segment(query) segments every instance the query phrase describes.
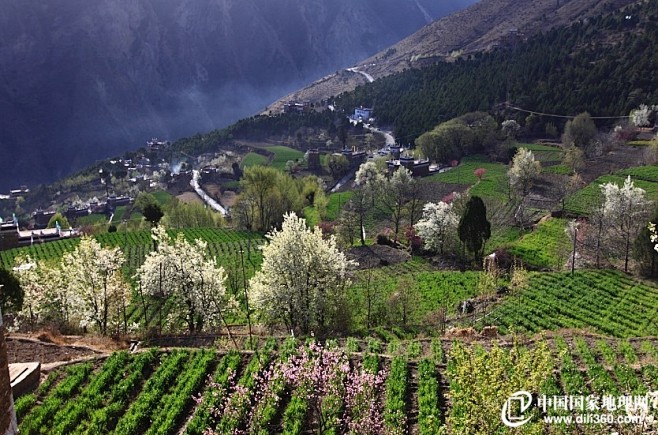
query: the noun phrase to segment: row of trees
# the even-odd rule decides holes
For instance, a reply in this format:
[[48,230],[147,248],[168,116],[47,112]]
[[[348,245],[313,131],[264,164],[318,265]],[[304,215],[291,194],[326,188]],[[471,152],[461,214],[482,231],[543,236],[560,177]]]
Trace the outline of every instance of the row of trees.
[[405,223],[411,225],[418,220],[421,212],[421,185],[406,168],[400,168],[389,175],[384,160],[369,161],[361,165],[355,176],[355,187],[352,198],[342,214],[340,223],[345,233],[345,238],[352,245],[358,238],[363,246],[366,242],[365,230],[366,222],[373,212],[381,213],[389,220],[393,228],[393,237],[397,242]]
[[227,293],[227,274],[208,253],[206,243],[200,240],[187,241],[181,232],[174,238],[161,225],[151,230],[156,249],[150,252],[134,277],[135,291],[123,275],[124,256],[119,248],[104,248],[93,238],[83,238],[77,248],[55,263],[37,262],[28,257],[17,259],[17,276],[24,293],[23,305],[14,314],[14,327],[32,330],[46,324],[55,324],[64,330],[92,329],[103,335],[126,333],[138,328],[137,323],[129,325],[127,307],[131,305],[141,308],[143,325],[158,325],[175,331],[184,329],[191,333],[227,326],[227,318],[238,313],[251,315],[249,300],[261,320],[266,323],[283,324],[289,329],[306,334],[330,329],[342,323],[339,319],[348,317],[347,290],[350,284],[347,274],[348,268],[357,265],[338,250],[334,236],[324,239],[320,228],[309,229],[305,221],[292,212],[284,216],[281,229],[266,234],[269,242],[263,249],[263,266],[249,282],[248,295],[241,306],[238,295]]
[[[225,286],[226,275],[222,267],[217,266],[214,258],[208,257],[206,243],[198,239],[192,243],[184,239],[182,234],[175,238],[168,235],[163,226],[153,228],[153,239],[158,248],[150,253],[134,278],[138,285],[138,291],[133,292],[131,284],[125,279],[122,268],[126,260],[120,248],[104,248],[93,238],[83,237],[75,250],[64,255],[61,260],[50,263],[45,261],[37,262],[28,257],[17,258],[17,276],[24,295],[20,310],[15,312],[14,321],[17,328],[33,329],[46,324],[54,324],[65,330],[80,328],[84,330],[92,329],[103,335],[126,333],[137,328],[136,324],[128,324],[127,307],[131,304],[142,305],[143,317],[144,325],[148,325],[154,320],[147,317],[154,303],[158,308],[159,324],[179,325],[185,323],[190,332],[200,331],[205,327],[218,327],[223,320],[223,310],[232,305],[226,295]],[[168,309],[166,319],[162,319],[162,308],[166,301]]]

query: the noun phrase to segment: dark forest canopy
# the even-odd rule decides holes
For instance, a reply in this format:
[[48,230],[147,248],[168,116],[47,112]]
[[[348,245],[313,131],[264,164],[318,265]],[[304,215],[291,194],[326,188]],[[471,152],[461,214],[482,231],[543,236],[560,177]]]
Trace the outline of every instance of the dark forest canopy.
[[[616,13],[573,24],[569,27],[551,30],[513,48],[497,49],[488,53],[476,53],[451,63],[443,62],[427,68],[410,70],[378,80],[336,98],[337,105],[346,110],[359,105],[372,106],[380,123],[393,126],[397,138],[403,143],[410,142],[439,123],[468,112],[491,109],[498,104],[506,102],[539,112],[573,115],[586,111],[597,116],[615,116],[628,114],[630,110],[642,103],[656,103],[658,99],[658,83],[655,79],[658,56],[655,48],[658,37],[658,1],[652,1]],[[519,114],[519,120],[525,118],[525,114]]]

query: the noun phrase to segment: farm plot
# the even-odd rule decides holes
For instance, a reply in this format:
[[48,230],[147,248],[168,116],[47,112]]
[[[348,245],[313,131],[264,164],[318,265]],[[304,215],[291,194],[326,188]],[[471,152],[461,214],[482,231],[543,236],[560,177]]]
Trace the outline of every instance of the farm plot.
[[284,171],[288,161],[295,161],[303,157],[304,153],[298,150],[284,146],[269,146],[264,149],[274,153],[274,158],[270,164],[275,168]]
[[525,148],[533,152],[533,154],[536,160],[540,161],[543,165],[547,163],[556,163],[562,161],[564,156],[564,152],[562,148],[558,146],[553,146],[538,144],[518,144],[516,148]]
[[646,172],[643,176],[648,178],[652,178],[652,170],[644,170],[640,168],[632,168],[628,170],[622,170],[616,174],[627,174],[625,175],[605,175],[598,178],[582,189],[567,197],[565,204],[565,211],[577,215],[589,215],[593,207],[596,206],[602,195],[600,186],[609,182],[622,186],[627,176],[631,175],[634,185],[645,190],[648,198],[654,198],[658,192],[658,182],[648,181],[645,179],[634,178],[630,172],[638,171],[640,173]]
[[[226,268],[235,267],[236,262],[240,257],[241,249],[245,259],[245,266],[252,275],[255,266],[260,263],[260,251],[256,248],[264,240],[261,234],[245,231],[217,228],[189,228],[181,231],[188,240],[200,239],[207,242],[210,255],[216,256],[219,264]],[[118,247],[122,249],[127,261],[125,273],[129,276],[135,273],[136,269],[142,264],[146,256],[153,248],[153,242],[149,231],[138,231],[134,232],[125,232],[105,233],[97,235],[96,239],[105,247]],[[65,239],[47,243],[38,244],[28,247],[17,248],[5,251],[0,251],[0,266],[10,269],[14,266],[14,259],[19,255],[30,255],[35,261],[42,261],[59,260],[65,252],[71,251],[79,244],[79,239]],[[176,235],[179,231],[169,231],[172,236]]]
[[619,272],[611,271],[577,271],[573,276],[569,273],[537,273],[531,275],[528,287],[514,295],[509,296],[492,311],[482,323],[498,325],[502,333],[514,331],[529,332],[563,328],[590,329],[599,333],[616,337],[653,336],[658,335],[658,287],[638,282]]
[[[440,309],[445,309],[448,314],[455,314],[458,303],[464,300],[478,295],[478,284],[480,273],[469,271],[461,273],[441,271],[436,271],[432,264],[419,260],[414,260],[403,263],[372,269],[360,270],[352,286],[351,297],[352,306],[354,310],[355,321],[363,327],[368,323],[372,326],[383,320],[380,314],[402,297],[409,301],[408,316],[407,322],[412,325],[418,325],[423,324],[428,316]],[[371,318],[369,322],[366,306],[370,306]],[[371,317],[377,317],[376,321]]]
[[250,152],[243,157],[242,162],[242,167],[245,168],[252,166],[260,165],[263,166],[268,164],[268,158],[260,154]]
[[563,267],[571,248],[569,238],[565,232],[566,220],[562,219],[548,219],[539,223],[536,229],[530,233],[525,235],[521,239],[506,246],[507,249],[510,254],[517,257],[530,267],[559,270]]
[[619,170],[614,174],[625,177],[630,175],[633,180],[643,180],[653,182],[658,182],[658,165],[652,165],[648,166],[635,167]]
[[[500,163],[491,163],[486,157],[480,156],[473,156],[471,157],[465,157],[458,166],[443,173],[438,174],[423,178],[422,182],[437,182],[453,184],[464,184],[472,186],[469,193],[473,196],[479,196],[485,198],[506,199],[508,194],[506,173],[509,167]],[[480,181],[473,172],[481,167],[487,171]]]
[[[507,433],[501,419],[501,409],[510,395],[521,389],[529,391],[536,398],[540,396],[580,395],[595,397],[603,407],[603,398],[644,395],[658,387],[658,351],[655,340],[614,340],[575,335],[550,339],[540,337],[530,345],[498,346],[453,342],[445,355],[438,340],[415,357],[403,352],[393,356],[380,354],[381,343],[371,340],[362,352],[354,353],[329,340],[325,345],[288,339],[277,347],[271,339],[257,352],[219,354],[212,350],[179,349],[168,352],[149,351],[137,354],[115,353],[101,365],[79,364],[51,375],[32,398],[17,400],[21,433],[115,433],[119,434],[172,433],[197,434],[203,433],[296,434],[307,433],[340,434],[355,433],[392,434],[415,433],[426,435],[440,433],[473,434]],[[536,402],[528,413],[530,420],[519,433],[542,433],[549,429],[542,421],[544,416],[576,414],[579,409],[548,406],[545,410]],[[601,433],[601,429],[640,433],[641,427],[628,425],[580,426],[563,424],[550,427],[550,433]],[[626,408],[619,406],[609,412],[615,415],[626,415]]]

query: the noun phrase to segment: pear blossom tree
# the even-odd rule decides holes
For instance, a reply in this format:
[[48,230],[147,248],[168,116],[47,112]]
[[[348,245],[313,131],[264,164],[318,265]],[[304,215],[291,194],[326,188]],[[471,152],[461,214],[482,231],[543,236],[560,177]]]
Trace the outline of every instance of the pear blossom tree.
[[67,287],[62,285],[61,273],[58,268],[43,261],[37,262],[29,256],[20,256],[15,259],[15,272],[24,293],[22,308],[15,315],[13,329],[21,329],[32,331],[48,322],[68,323],[70,307],[68,302],[71,298],[65,293]]
[[125,258],[120,248],[104,248],[95,239],[88,237],[83,237],[76,249],[64,255],[62,259],[62,270],[68,289],[75,299],[74,309],[80,320],[80,326],[85,327],[92,325],[96,326],[101,335],[106,335],[111,332],[118,332],[123,321],[124,333],[127,329],[125,312],[130,298],[130,288],[123,278],[121,272],[121,268],[125,262]]
[[532,152],[525,148],[519,148],[512,161],[511,167],[508,171],[509,186],[519,195],[520,201],[517,209],[515,213],[515,220],[523,226],[525,219],[525,200],[529,193],[534,180],[541,172],[541,165],[539,161],[536,161]]
[[390,215],[390,219],[393,225],[395,240],[397,241],[402,220],[407,211],[407,205],[412,197],[418,196],[411,193],[417,191],[417,186],[418,182],[412,176],[412,172],[405,168],[401,167],[392,174],[390,178],[384,180],[381,184],[380,207],[386,214]]
[[656,107],[650,107],[645,104],[641,104],[638,108],[631,111],[630,116],[630,122],[637,127],[644,127],[650,125],[650,117]]
[[520,130],[521,128],[517,121],[510,119],[501,122],[501,128],[502,132],[506,135],[506,137],[510,139],[514,139]]
[[[180,322],[184,322],[191,333],[202,331],[206,327],[217,327],[226,322],[224,312],[230,304],[226,297],[226,274],[223,267],[217,265],[215,259],[207,256],[207,243],[197,239],[192,243],[185,239],[181,232],[175,238],[170,236],[163,227],[157,227],[152,230],[154,240],[157,242],[157,250],[150,252],[137,274],[142,292],[158,299],[163,303],[167,300],[172,308],[167,319],[168,327],[175,328]],[[162,322],[161,311],[160,312],[160,322]]]
[[423,213],[422,217],[414,227],[424,243],[425,249],[438,252],[443,254],[445,244],[451,234],[455,234],[459,221],[457,214],[453,211],[453,205],[441,201],[437,203],[427,203],[423,208]]
[[292,212],[285,215],[281,230],[274,230],[265,236],[270,242],[263,247],[263,258],[262,267],[250,281],[250,301],[269,323],[282,322],[288,329],[307,334],[313,331],[320,331],[335,326],[343,305],[346,290],[350,283],[347,274],[347,269],[356,263],[346,258],[345,254],[338,250],[334,235],[325,240],[319,228],[308,229],[304,220]]
[[631,244],[631,240],[635,238],[648,218],[650,201],[646,199],[646,190],[635,186],[629,175],[621,187],[611,182],[602,185],[601,188],[604,198],[603,207],[603,217],[614,238],[620,242],[624,256],[624,270],[628,271],[629,256]]
[[357,218],[358,226],[358,232],[361,244],[365,246],[365,223],[368,212],[374,207],[376,198],[381,186],[385,179],[374,161],[369,161],[362,164],[357,171],[355,175],[355,189],[349,205],[349,210],[355,214],[352,216]]
[[541,165],[539,161],[536,161],[532,152],[525,148],[519,148],[512,161],[512,166],[508,171],[508,175],[511,186],[524,198],[528,195],[534,179],[541,173]]
[[654,250],[658,252],[658,230],[656,229],[656,225],[652,222],[648,223],[648,227],[650,235],[650,241],[655,244],[654,245]]
[[355,184],[358,186],[373,186],[380,182],[383,177],[378,167],[376,162],[370,160],[360,165],[360,166],[355,175]]

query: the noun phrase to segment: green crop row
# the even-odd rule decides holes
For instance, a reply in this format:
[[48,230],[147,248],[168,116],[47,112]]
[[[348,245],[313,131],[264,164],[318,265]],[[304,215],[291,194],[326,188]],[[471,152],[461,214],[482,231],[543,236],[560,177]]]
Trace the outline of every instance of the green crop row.
[[110,356],[97,374],[93,377],[87,385],[73,401],[69,401],[65,406],[61,408],[49,423],[52,426],[48,433],[59,434],[69,434],[84,420],[88,418],[89,414],[101,404],[109,387],[120,380],[123,375],[123,370],[129,361],[129,356],[127,352],[117,352]]
[[68,374],[66,378],[59,383],[53,390],[51,394],[38,406],[34,408],[24,419],[19,427],[20,432],[26,434],[46,434],[50,433],[48,429],[50,421],[53,417],[78,391],[86,381],[91,373],[93,368],[91,363],[71,367],[67,370]]
[[90,435],[100,433],[105,433],[113,430],[119,418],[128,406],[130,399],[136,397],[139,392],[139,388],[147,374],[151,370],[156,363],[157,359],[156,351],[152,350],[140,354],[134,357],[132,361],[125,370],[123,379],[111,386],[110,390],[102,406],[90,411],[88,420],[81,423],[75,430],[74,434],[85,434]]
[[225,356],[220,362],[210,383],[210,387],[204,392],[202,399],[192,419],[186,429],[186,433],[192,435],[200,435],[209,427],[215,427],[216,422],[210,410],[218,406],[227,391],[230,381],[237,371],[241,360],[240,354],[233,352]]
[[200,388],[207,373],[215,359],[215,355],[214,351],[206,350],[202,350],[195,353],[192,358],[186,365],[180,375],[176,378],[176,382],[170,392],[162,397],[160,401],[159,408],[151,414],[152,424],[145,433],[151,435],[172,433],[175,429],[187,410],[191,407],[193,401],[192,396],[197,393]]
[[435,363],[432,359],[424,359],[419,362],[418,369],[418,417],[419,433],[429,435],[439,433],[441,424],[439,406],[439,386],[437,377],[438,373]]
[[390,372],[386,382],[386,399],[384,415],[384,420],[387,427],[391,433],[405,433],[406,429],[406,397],[408,385],[408,368],[406,358],[399,356],[392,359]]
[[127,410],[125,414],[120,418],[114,431],[114,433],[123,435],[143,433],[150,425],[150,419],[159,405],[163,396],[170,388],[172,384],[189,358],[189,352],[185,351],[175,350],[170,355],[166,356],[159,368],[145,384],[142,392]]
[[34,393],[29,393],[19,397],[15,403],[15,410],[18,421],[21,421],[24,417],[32,408],[36,404],[38,400],[42,400],[54,384],[58,377],[59,373],[54,371],[47,376],[46,380],[42,382]]

